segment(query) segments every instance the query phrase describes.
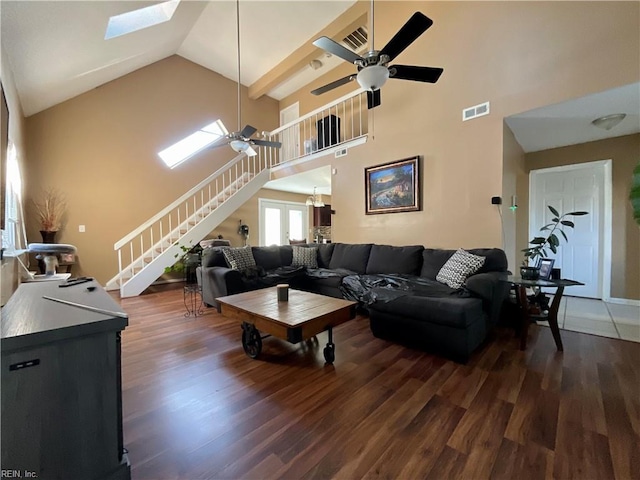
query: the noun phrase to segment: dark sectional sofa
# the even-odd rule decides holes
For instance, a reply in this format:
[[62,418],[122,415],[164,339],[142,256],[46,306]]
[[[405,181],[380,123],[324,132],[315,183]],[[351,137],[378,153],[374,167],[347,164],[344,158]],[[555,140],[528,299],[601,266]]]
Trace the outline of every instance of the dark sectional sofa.
[[497,323],[503,301],[507,297],[509,285],[505,280],[507,273],[507,258],[501,249],[472,249],[467,251],[486,258],[484,264],[475,274],[468,277],[463,287],[455,289],[436,281],[437,273],[456,251],[425,248],[419,245],[398,247],[386,245],[333,243],[329,244],[307,244],[304,248],[317,248],[317,268],[291,266],[294,246],[250,247],[257,267],[244,272],[229,268],[220,247],[207,248],[203,251],[202,264],[196,272],[202,291],[203,301],[209,306],[218,306],[215,298],[287,282],[291,287],[334,297],[343,297],[358,301],[369,313],[371,330],[375,336],[437,352],[455,360],[465,362],[473,351],[482,344],[491,328]]

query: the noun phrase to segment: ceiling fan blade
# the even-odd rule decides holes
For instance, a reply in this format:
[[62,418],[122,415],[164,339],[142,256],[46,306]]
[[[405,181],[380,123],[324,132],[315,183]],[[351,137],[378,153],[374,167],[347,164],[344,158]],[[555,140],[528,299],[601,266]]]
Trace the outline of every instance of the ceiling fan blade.
[[281,142],[271,141],[257,139],[253,139],[249,142],[254,145],[261,146],[279,148],[282,146]]
[[372,109],[380,105],[381,103],[381,94],[379,89],[375,91],[367,91],[367,107],[368,109]]
[[442,68],[429,67],[405,65],[394,65],[389,67],[390,73],[390,78],[409,80],[432,83],[436,83],[443,72]]
[[244,152],[248,157],[252,157],[257,155],[257,152],[250,146],[248,146]]
[[329,91],[333,89],[348,83],[357,77],[356,73],[351,75],[347,76],[318,88],[310,92],[315,95],[320,95]]
[[331,39],[325,36],[323,36],[314,41],[312,44],[332,54],[337,56],[350,63],[354,63],[359,60],[362,61],[362,57]]
[[390,61],[396,57],[412,43],[433,24],[433,21],[420,12],[415,12],[413,15],[405,24],[394,36],[380,52],[380,55],[387,55]]
[[239,135],[242,137],[247,138],[251,137],[257,130],[256,128],[250,125],[246,125],[240,133]]

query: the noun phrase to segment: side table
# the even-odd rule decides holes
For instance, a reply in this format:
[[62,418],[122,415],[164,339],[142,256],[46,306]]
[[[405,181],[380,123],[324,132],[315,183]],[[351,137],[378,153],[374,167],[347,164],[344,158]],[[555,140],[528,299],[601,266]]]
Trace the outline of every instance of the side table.
[[526,345],[529,325],[532,319],[531,310],[531,305],[528,300],[526,293],[527,287],[539,287],[556,288],[553,300],[548,312],[546,315],[534,315],[533,317],[547,320],[551,330],[558,351],[563,351],[563,346],[560,334],[557,317],[560,304],[565,287],[584,285],[583,283],[576,281],[567,279],[555,280],[542,280],[544,279],[531,280],[523,279],[516,276],[508,276],[506,281],[510,282],[512,286],[516,287],[516,295],[520,311],[520,350],[526,350]]

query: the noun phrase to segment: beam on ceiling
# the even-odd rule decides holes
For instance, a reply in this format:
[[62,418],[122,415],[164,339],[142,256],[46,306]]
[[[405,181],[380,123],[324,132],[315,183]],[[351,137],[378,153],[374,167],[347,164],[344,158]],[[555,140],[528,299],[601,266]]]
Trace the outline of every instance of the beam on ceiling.
[[341,39],[364,24],[368,24],[369,2],[365,0],[357,0],[355,4],[333,22],[312,37],[293,53],[251,85],[248,90],[249,98],[256,99],[261,97],[309,64],[310,61],[321,56],[322,50],[311,43],[320,36],[325,36],[335,39]]

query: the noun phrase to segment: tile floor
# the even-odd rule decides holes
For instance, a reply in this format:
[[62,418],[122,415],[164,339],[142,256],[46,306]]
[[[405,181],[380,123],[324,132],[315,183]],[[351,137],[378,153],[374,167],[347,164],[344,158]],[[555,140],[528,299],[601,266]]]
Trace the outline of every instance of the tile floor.
[[[636,306],[607,303],[600,300],[576,297],[564,296],[561,302],[558,317],[559,327],[563,329],[602,336],[640,342],[640,306]],[[548,325],[545,321],[539,325]]]

